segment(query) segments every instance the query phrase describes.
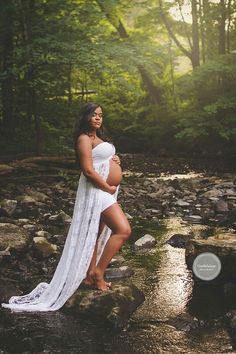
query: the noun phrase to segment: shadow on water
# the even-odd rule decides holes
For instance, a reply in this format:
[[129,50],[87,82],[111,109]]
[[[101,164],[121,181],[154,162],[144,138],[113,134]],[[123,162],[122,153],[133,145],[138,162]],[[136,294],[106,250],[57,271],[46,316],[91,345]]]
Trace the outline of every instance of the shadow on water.
[[[111,328],[103,328],[101,324],[90,319],[81,319],[66,313],[62,310],[50,313],[12,313],[8,310],[1,308],[0,325],[0,353],[124,353],[191,353],[232,352],[229,336],[224,328],[218,324],[214,326],[193,327],[195,319],[214,319],[225,313],[226,309],[221,286],[193,282],[192,271],[187,268],[185,261],[185,249],[173,247],[165,242],[174,234],[179,233],[188,235],[191,227],[179,218],[167,218],[160,224],[138,219],[133,219],[133,237],[123,247],[121,252],[126,260],[126,264],[133,268],[134,272],[132,279],[133,283],[145,293],[146,300],[136,311],[131,318],[126,328],[118,331]],[[129,248],[135,240],[147,233],[155,237],[158,245],[151,251],[144,254],[136,253]]]

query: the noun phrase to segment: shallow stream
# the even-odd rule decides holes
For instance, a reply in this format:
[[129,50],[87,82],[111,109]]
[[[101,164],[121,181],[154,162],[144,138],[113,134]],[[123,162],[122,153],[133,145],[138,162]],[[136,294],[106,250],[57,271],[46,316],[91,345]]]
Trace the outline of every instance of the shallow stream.
[[[236,353],[232,348],[230,335],[220,319],[227,312],[227,307],[223,300],[221,286],[204,286],[204,291],[193,291],[193,279],[191,270],[187,269],[185,261],[185,248],[174,248],[166,242],[173,234],[189,234],[192,230],[192,225],[184,221],[179,217],[168,217],[159,222],[148,222],[142,219],[133,220],[133,231],[132,238],[123,247],[121,253],[125,259],[125,265],[129,265],[134,271],[131,281],[144,292],[146,298],[130,319],[127,326],[121,330],[110,328],[103,328],[99,322],[94,323],[89,317],[86,321],[66,313],[62,309],[52,313],[13,313],[5,309],[0,309],[0,354],[23,353],[92,353],[127,354],[138,353],[142,354],[157,353]],[[129,246],[137,239],[147,233],[157,238],[157,245],[153,251],[147,254],[135,254]],[[190,178],[190,175],[181,175],[180,177]],[[130,281],[130,279],[118,280],[122,282]]]
[[[99,323],[93,323],[88,317],[88,322],[64,313],[62,309],[54,313],[39,313],[35,314],[21,313],[11,313],[7,310],[1,310],[0,325],[0,343],[1,353],[123,353],[229,353],[233,353],[228,333],[216,319],[225,311],[223,303],[221,311],[219,307],[220,302],[216,301],[215,306],[209,306],[212,302],[212,296],[218,298],[217,289],[205,293],[205,297],[193,298],[192,293],[192,272],[187,269],[185,262],[185,250],[181,248],[175,248],[164,242],[172,235],[177,233],[186,234],[190,231],[191,227],[179,218],[168,218],[158,226],[147,224],[140,225],[140,220],[135,221],[138,227],[134,229],[134,238],[148,232],[157,238],[158,244],[154,251],[146,255],[132,253],[128,244],[123,247],[122,253],[126,260],[126,264],[132,267],[135,272],[131,280],[145,293],[146,300],[136,311],[132,316],[127,326],[122,330],[102,328]],[[194,328],[193,318],[198,319],[198,324],[203,324]],[[204,302],[205,306],[205,313],[202,307]]]

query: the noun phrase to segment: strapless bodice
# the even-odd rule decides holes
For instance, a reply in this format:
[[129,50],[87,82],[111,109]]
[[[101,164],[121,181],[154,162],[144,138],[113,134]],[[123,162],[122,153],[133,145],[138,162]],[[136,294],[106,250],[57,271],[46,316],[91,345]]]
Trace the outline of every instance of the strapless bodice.
[[93,163],[95,164],[99,163],[104,162],[107,160],[108,160],[115,154],[116,150],[114,145],[108,142],[102,142],[97,145],[92,149],[92,153]]

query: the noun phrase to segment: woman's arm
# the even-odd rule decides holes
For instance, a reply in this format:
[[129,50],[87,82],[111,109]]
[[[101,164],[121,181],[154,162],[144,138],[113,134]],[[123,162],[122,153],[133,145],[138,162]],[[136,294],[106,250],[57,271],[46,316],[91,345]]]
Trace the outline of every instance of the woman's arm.
[[107,192],[112,194],[116,192],[116,187],[114,186],[110,186],[95,170],[92,163],[92,150],[91,141],[89,137],[85,135],[80,135],[77,140],[76,144],[76,148],[79,154],[80,164],[82,170],[85,176],[97,187]]

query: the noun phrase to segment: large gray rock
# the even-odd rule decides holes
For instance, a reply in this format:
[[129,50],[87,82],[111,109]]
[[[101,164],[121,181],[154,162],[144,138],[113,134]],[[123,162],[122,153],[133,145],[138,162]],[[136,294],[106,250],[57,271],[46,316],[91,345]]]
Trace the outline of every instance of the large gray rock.
[[218,200],[215,204],[215,210],[220,213],[225,213],[229,212],[229,210],[228,203],[222,199]]
[[185,220],[192,223],[201,223],[202,219],[203,218],[199,215],[186,215],[185,217],[184,215],[184,220]]
[[37,191],[36,191],[29,189],[28,191],[27,189],[27,194],[32,197],[35,201],[44,203],[49,200],[49,197],[45,194],[41,192]]
[[24,204],[28,205],[29,204],[36,204],[36,200],[30,196],[28,195],[22,195],[17,197],[17,202],[18,200],[21,204],[25,205]]
[[137,251],[145,249],[149,249],[155,246],[156,242],[156,239],[152,236],[148,234],[145,234],[144,236],[140,238],[134,243],[133,247],[135,251]]
[[165,242],[171,245],[172,247],[185,248],[187,241],[193,236],[189,235],[179,234],[175,234],[169,238],[169,239]]
[[16,200],[6,199],[5,199],[1,201],[0,204],[1,209],[3,209],[6,213],[8,216],[12,216],[16,208],[17,202]]
[[44,237],[48,239],[49,238],[52,236],[50,233],[44,230],[40,230],[36,232],[35,235],[40,237]]
[[132,284],[131,285],[113,284],[112,289],[107,291],[93,290],[84,290],[82,285],[67,302],[64,306],[65,310],[79,316],[92,317],[100,321],[104,324],[114,326],[115,328],[122,327],[126,324],[130,316],[145,299],[144,295],[137,287]]
[[46,258],[52,255],[53,254],[58,252],[58,246],[54,244],[49,243],[45,237],[35,236],[33,239],[34,246],[37,251],[38,254],[44,258]]
[[122,267],[114,268],[110,268],[106,269],[105,276],[110,279],[118,279],[132,276],[134,273],[134,272],[130,267],[126,266],[120,266]]
[[210,198],[214,197],[214,198],[218,197],[222,197],[223,193],[221,190],[214,188],[212,189],[207,191],[202,194],[201,196],[203,196],[207,198]]
[[236,281],[236,235],[232,233],[225,233],[223,234],[219,234],[213,237],[210,237],[206,240],[189,240],[186,245],[185,257],[188,268],[192,268],[195,257],[204,252],[210,252],[214,254],[220,258],[222,268],[220,273],[218,277],[225,280],[230,281]]
[[125,262],[125,258],[120,254],[116,254],[111,260],[109,264],[109,266],[113,267],[117,267],[121,266],[121,264]]
[[180,199],[178,200],[177,200],[175,204],[178,206],[183,207],[190,206],[190,203]]
[[29,241],[29,236],[27,232],[22,228],[16,225],[9,223],[0,223],[0,250],[5,250],[9,245],[10,247],[10,252],[15,251],[19,252],[23,251],[27,248]]
[[53,215],[49,217],[50,222],[51,221],[58,222],[62,223],[69,224],[72,222],[72,218],[67,214],[63,211],[62,210],[59,214]]

